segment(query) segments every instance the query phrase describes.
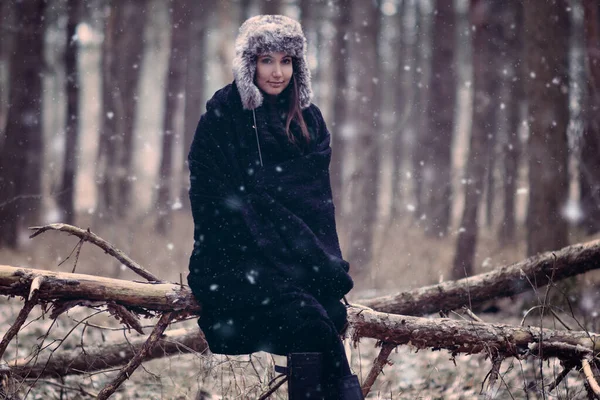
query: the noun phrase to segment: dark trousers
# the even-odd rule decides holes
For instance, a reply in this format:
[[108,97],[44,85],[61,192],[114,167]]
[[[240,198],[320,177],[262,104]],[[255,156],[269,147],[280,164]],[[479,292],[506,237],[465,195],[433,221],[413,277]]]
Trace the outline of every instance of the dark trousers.
[[323,300],[319,301],[309,294],[296,289],[283,292],[262,307],[253,307],[252,309],[226,310],[216,313],[204,312],[198,323],[204,332],[211,351],[220,354],[246,354],[258,351],[264,351],[284,356],[289,353],[304,352],[319,352],[323,354],[323,368],[326,381],[335,382],[339,378],[350,373],[348,364],[339,334],[346,324],[347,315],[345,306],[338,300]]

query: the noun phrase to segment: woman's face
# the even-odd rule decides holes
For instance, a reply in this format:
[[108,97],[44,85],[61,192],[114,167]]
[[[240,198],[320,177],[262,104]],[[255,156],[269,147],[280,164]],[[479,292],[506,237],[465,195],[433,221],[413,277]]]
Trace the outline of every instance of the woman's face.
[[256,76],[255,80],[258,87],[267,94],[275,96],[279,95],[289,84],[293,73],[292,57],[280,52],[275,52],[259,56],[257,62]]

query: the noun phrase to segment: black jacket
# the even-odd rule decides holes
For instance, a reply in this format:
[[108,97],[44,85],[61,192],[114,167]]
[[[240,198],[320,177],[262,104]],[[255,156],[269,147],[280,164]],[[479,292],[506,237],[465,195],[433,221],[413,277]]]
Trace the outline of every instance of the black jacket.
[[[190,260],[188,281],[193,292],[203,307],[203,314],[214,315],[259,307],[276,307],[278,297],[288,290],[302,290],[323,302],[341,299],[353,286],[348,270],[348,263],[342,259],[336,229],[328,168],[331,155],[330,136],[319,109],[313,104],[302,112],[312,139],[309,145],[294,145],[287,140],[280,107],[265,104],[256,109],[257,128],[263,165],[261,165],[252,111],[243,110],[235,82],[218,91],[207,104],[207,112],[201,117],[188,158],[191,182],[190,197],[194,221],[194,248]],[[293,122],[292,131],[299,138],[299,127]]]

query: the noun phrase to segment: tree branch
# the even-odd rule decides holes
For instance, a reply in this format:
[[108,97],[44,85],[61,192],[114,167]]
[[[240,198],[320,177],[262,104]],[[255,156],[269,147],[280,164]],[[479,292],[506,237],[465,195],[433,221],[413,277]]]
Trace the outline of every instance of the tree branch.
[[149,281],[161,281],[160,279],[137,263],[123,252],[110,243],[89,230],[90,229],[85,230],[68,224],[56,223],[38,227],[30,227],[29,229],[35,232],[29,236],[33,238],[47,231],[62,231],[78,237],[83,241],[87,241],[103,249],[105,252],[114,257],[124,265],[136,273]]
[[139,282],[101,277],[90,275],[22,268],[0,265],[0,295],[17,296],[27,297],[32,281],[39,276],[45,277],[45,284],[40,289],[38,298],[42,301],[69,300],[85,299],[93,301],[114,302],[134,310],[143,309],[152,312],[177,311],[199,314],[201,308],[193,296],[189,288],[178,284],[169,283]]
[[125,380],[129,378],[134,371],[151,352],[172,320],[172,314],[168,312],[162,315],[149,337],[142,347],[119,373],[112,382],[108,383],[99,393],[97,397],[98,400],[105,400],[109,398]]
[[10,342],[17,334],[27,318],[29,314],[38,302],[39,294],[39,290],[45,278],[42,276],[37,276],[32,282],[24,305],[13,324],[6,333],[0,343],[0,358],[1,360],[7,347]]
[[[49,361],[48,355],[38,357],[34,365],[31,359],[23,359],[13,360],[8,363],[14,377],[21,379],[56,378],[63,376],[89,373],[116,368],[122,366],[139,352],[146,341],[146,337],[136,337],[125,342],[92,346],[87,346],[83,349],[64,350],[54,353]],[[161,337],[154,348],[147,354],[144,361],[171,356],[177,354],[197,353],[202,354],[207,352],[208,346],[203,334],[199,329],[176,329],[165,332]]]
[[446,312],[466,306],[472,309],[472,306],[491,299],[510,296],[541,287],[547,284],[552,276],[554,282],[592,270],[600,268],[600,239],[590,242],[569,246],[555,252],[546,252],[508,266],[499,267],[490,272],[455,281],[450,281],[388,296],[356,301],[375,310],[388,313],[407,315],[423,315],[436,313],[441,310]]
[[370,391],[377,378],[382,371],[384,366],[389,363],[388,358],[391,352],[397,345],[383,342],[381,348],[381,349],[376,359],[374,360],[373,365],[367,377],[363,383],[362,388],[362,392],[364,397],[366,397]]

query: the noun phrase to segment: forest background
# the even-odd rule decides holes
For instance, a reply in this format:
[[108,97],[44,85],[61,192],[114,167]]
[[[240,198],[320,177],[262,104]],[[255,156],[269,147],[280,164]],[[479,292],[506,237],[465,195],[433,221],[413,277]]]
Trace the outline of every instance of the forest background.
[[[27,227],[62,221],[90,229],[115,244],[152,272],[172,281],[185,280],[193,227],[187,195],[189,177],[185,161],[197,121],[212,93],[232,80],[233,45],[238,26],[247,18],[258,13],[283,13],[301,21],[308,40],[308,59],[313,75],[314,101],[322,110],[332,134],[333,160],[330,168],[342,249],[357,283],[355,298],[406,289],[483,272],[540,252],[597,237],[600,227],[600,4],[594,0],[370,0],[228,0],[28,0],[0,2],[0,260],[6,264],[61,270],[72,246],[59,236],[29,240]],[[119,262],[112,263],[99,250],[83,246],[76,271],[131,278]],[[598,294],[593,273],[574,283],[577,304],[594,304]]]

